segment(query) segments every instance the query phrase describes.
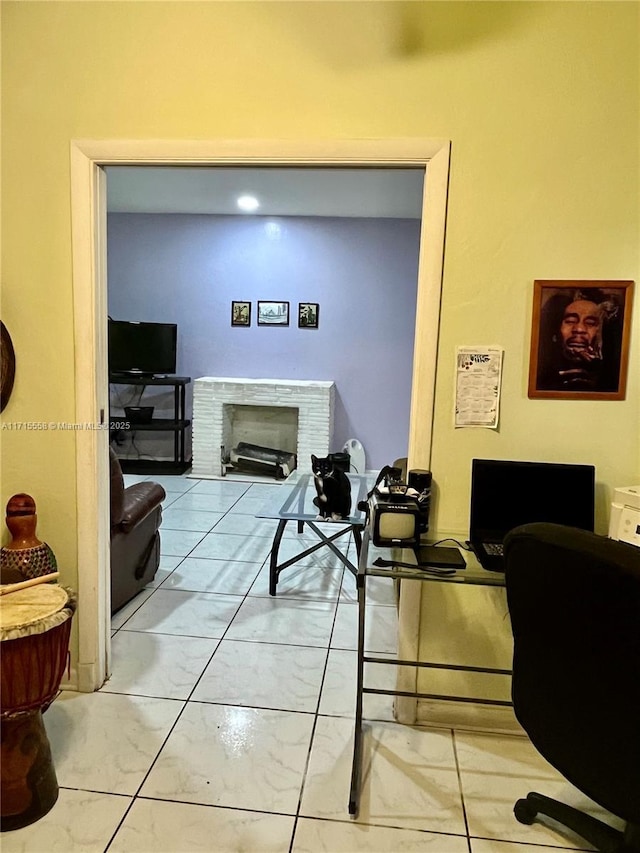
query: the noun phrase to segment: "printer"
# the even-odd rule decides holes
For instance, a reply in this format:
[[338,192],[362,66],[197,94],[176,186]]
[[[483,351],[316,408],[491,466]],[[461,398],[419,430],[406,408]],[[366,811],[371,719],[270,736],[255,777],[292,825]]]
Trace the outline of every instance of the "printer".
[[608,537],[640,547],[640,485],[637,486],[623,487],[614,489],[614,498],[612,504]]

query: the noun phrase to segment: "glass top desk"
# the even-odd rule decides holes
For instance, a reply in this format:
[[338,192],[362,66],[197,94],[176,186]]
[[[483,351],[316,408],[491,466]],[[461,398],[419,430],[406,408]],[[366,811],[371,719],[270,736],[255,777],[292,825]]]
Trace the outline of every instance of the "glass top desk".
[[[347,474],[351,484],[352,509],[349,517],[341,521],[326,521],[319,519],[317,507],[312,502],[317,495],[313,474],[294,471],[279,489],[276,497],[270,499],[260,511],[256,513],[256,517],[279,520],[271,549],[269,591],[272,596],[276,595],[276,589],[280,572],[310,554],[323,547],[328,547],[353,575],[357,577],[358,567],[345,556],[333,542],[340,537],[353,533],[358,560],[360,556],[361,544],[361,533],[366,522],[365,514],[357,508],[360,501],[365,501],[368,493],[375,481],[375,476]],[[282,537],[287,523],[292,521],[297,523],[297,532],[302,533],[305,525],[318,537],[319,541],[283,563],[278,564],[278,553]]]
[[472,551],[464,551],[459,546],[458,548],[467,566],[463,569],[446,571],[442,569],[434,568],[430,571],[428,566],[419,567],[415,554],[411,549],[401,549],[394,553],[398,555],[396,559],[390,557],[388,562],[393,566],[377,567],[375,563],[358,566],[361,577],[370,576],[423,581],[433,581],[443,583],[453,583],[486,586],[505,587],[505,573],[488,571],[479,564]]
[[359,554],[359,565],[357,574],[358,608],[358,628],[356,702],[352,768],[348,808],[351,815],[358,815],[362,772],[363,752],[363,694],[382,694],[391,696],[486,704],[500,706],[512,706],[511,702],[498,699],[481,698],[397,689],[382,689],[365,686],[364,667],[366,663],[389,665],[400,667],[452,670],[510,676],[511,670],[492,667],[486,667],[398,658],[386,658],[365,653],[365,630],[367,579],[371,577],[384,577],[396,580],[410,580],[426,582],[463,584],[499,587],[505,587],[505,574],[498,572],[490,572],[481,567],[473,555],[468,552],[462,552],[466,565],[466,569],[438,573],[438,569],[425,566],[419,569],[413,549],[389,549],[389,565],[379,567],[369,563],[369,549],[371,542],[370,526],[366,526],[363,531]]

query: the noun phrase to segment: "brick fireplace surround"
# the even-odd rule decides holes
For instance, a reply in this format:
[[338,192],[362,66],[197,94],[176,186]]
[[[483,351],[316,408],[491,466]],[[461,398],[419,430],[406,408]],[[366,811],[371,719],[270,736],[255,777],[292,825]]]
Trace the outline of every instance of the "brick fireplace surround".
[[201,478],[217,478],[221,471],[220,455],[222,445],[229,450],[229,436],[225,434],[229,418],[225,416],[225,407],[243,405],[251,406],[282,407],[298,410],[298,426],[297,447],[298,471],[310,472],[310,457],[312,453],[321,456],[329,453],[332,439],[334,416],[335,382],[329,381],[227,378],[215,377],[203,377],[194,380],[192,454],[193,458],[191,476]]

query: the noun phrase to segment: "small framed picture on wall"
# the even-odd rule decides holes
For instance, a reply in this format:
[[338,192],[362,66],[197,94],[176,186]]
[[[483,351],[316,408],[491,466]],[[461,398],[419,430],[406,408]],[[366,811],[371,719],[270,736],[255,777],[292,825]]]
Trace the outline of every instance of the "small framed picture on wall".
[[231,316],[231,326],[244,326],[246,327],[251,325],[251,302],[239,301],[232,301]]
[[532,398],[569,399],[620,400],[625,398],[629,351],[633,282],[610,280],[535,280],[534,286],[528,396]]
[[263,301],[258,301],[258,326],[289,326],[289,302]]
[[319,320],[319,303],[299,303],[298,308],[298,328],[310,328],[317,329]]

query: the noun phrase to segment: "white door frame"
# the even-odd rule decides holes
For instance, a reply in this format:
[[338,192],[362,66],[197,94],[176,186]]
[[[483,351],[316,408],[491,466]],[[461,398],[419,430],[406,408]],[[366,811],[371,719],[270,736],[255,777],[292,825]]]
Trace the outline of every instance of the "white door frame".
[[[410,467],[430,468],[432,431],[450,154],[449,139],[249,140],[202,141],[174,140],[71,140],[71,178],[75,364],[76,423],[94,424],[108,421],[106,241],[106,184],[103,165],[223,166],[410,167],[426,169],[423,200],[408,455]],[[109,527],[107,429],[76,431],[76,474],[79,607],[77,617],[79,636],[78,689],[87,693],[101,687],[109,672],[110,640]],[[402,584],[400,645],[403,659],[417,657],[420,603],[419,582]],[[399,716],[410,722],[415,716],[415,700],[395,703],[406,707]],[[409,671],[399,679],[399,689],[415,689],[415,671]]]

